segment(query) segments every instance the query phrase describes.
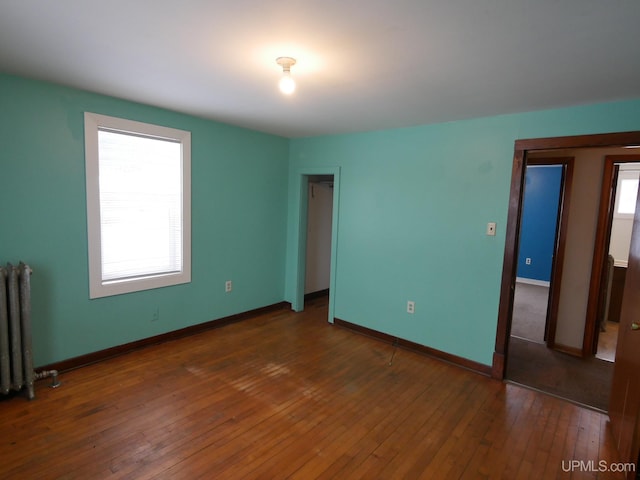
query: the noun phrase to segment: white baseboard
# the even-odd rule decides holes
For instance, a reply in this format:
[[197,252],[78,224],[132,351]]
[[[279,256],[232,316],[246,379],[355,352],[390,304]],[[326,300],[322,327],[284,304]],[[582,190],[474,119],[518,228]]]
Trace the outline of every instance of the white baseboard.
[[522,277],[516,277],[516,282],[533,285],[549,287],[550,286],[550,282],[548,281],[544,281]]

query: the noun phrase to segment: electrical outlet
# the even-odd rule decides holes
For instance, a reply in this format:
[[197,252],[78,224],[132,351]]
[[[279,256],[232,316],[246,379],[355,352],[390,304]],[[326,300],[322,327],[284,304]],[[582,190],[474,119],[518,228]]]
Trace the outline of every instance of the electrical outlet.
[[408,301],[407,304],[407,313],[411,314],[415,313],[415,302],[413,301]]
[[225,292],[228,293],[232,291],[232,282],[233,281],[229,280],[225,282]]
[[531,265],[532,261],[530,257],[529,259],[528,256],[525,260],[525,264],[527,265]]
[[494,222],[489,222],[487,225],[486,235],[491,236],[495,236],[496,234],[496,223]]

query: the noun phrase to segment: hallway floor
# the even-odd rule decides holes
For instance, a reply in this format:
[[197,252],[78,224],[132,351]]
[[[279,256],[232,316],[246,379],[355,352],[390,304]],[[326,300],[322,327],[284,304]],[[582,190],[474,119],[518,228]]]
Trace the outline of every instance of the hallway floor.
[[607,411],[617,341],[618,323],[608,322],[606,332],[600,332],[597,356],[583,359],[549,349],[545,344],[544,335],[549,287],[517,282],[515,292],[512,325],[506,376],[509,380],[565,399],[603,411]]

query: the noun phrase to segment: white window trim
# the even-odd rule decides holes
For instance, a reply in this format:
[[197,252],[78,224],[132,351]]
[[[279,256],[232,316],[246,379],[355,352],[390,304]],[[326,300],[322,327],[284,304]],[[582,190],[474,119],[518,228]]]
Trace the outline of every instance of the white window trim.
[[[93,113],[84,112],[87,211],[89,278],[89,295],[91,299],[163,287],[187,283],[191,280],[191,132],[171,128],[123,119]],[[98,131],[100,127],[178,141],[182,146],[182,193],[183,223],[182,228],[183,268],[180,272],[157,275],[123,281],[102,282],[100,215],[98,139]]]

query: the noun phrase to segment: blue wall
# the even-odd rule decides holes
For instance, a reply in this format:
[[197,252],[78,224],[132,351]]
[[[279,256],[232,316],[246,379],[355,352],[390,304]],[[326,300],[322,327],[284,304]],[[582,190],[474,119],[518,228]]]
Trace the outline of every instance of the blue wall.
[[[282,301],[286,242],[288,140],[143,105],[53,85],[0,74],[0,229],[0,263],[24,260],[32,266],[34,348],[36,365],[47,364]],[[192,131],[192,283],[99,299],[89,300],[88,278],[83,116],[84,110]],[[233,280],[233,292],[224,294],[224,280]],[[159,311],[159,319],[154,322],[154,311]]]
[[[517,276],[546,282],[550,281],[555,242],[555,238],[563,167],[555,164],[555,166],[530,166],[526,168],[518,261]],[[531,258],[531,263],[527,266],[525,258]]]

